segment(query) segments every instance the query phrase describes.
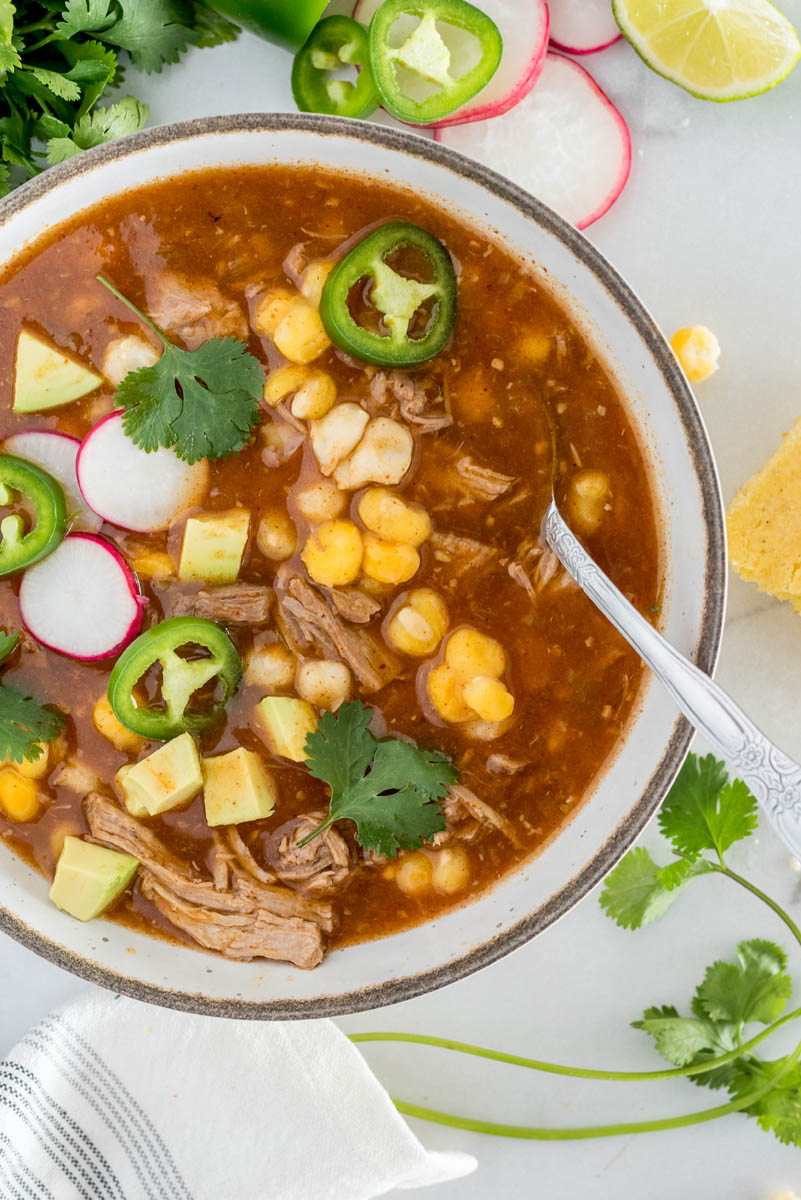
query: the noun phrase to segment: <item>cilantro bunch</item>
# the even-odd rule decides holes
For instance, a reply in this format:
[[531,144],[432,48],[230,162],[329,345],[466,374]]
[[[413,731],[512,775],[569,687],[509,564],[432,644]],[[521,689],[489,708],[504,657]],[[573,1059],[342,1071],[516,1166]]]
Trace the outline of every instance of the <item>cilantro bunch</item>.
[[[684,1015],[672,1004],[649,1007],[633,1025],[650,1036],[669,1067],[646,1072],[581,1068],[513,1055],[443,1038],[401,1033],[355,1034],[352,1041],[412,1041],[553,1074],[606,1081],[657,1081],[681,1076],[723,1095],[715,1107],[661,1119],[574,1128],[546,1128],[492,1123],[441,1112],[396,1100],[398,1111],[436,1123],[498,1136],[557,1141],[661,1131],[704,1123],[739,1111],[784,1143],[801,1148],[801,1040],[789,1054],[773,1059],[760,1057],[755,1051],[780,1028],[801,1017],[801,1007],[789,1008],[794,988],[784,951],[772,942],[758,938],[741,941],[731,959],[714,961],[707,969]],[[638,929],[661,917],[691,883],[702,876],[721,876],[747,890],[778,916],[801,949],[801,929],[779,904],[728,866],[724,854],[733,844],[750,836],[757,826],[757,803],[741,780],[729,780],[724,765],[710,756],[701,759],[689,755],[658,816],[661,829],[673,848],[674,858],[661,867],[643,847],[630,851],[607,878],[599,903],[622,928]]]
[[0,196],[27,177],[84,150],[141,128],[148,119],[148,107],[129,95],[103,109],[95,107],[103,94],[123,81],[123,66],[118,56],[124,51],[136,69],[158,73],[165,64],[175,63],[190,46],[213,46],[237,37],[238,28],[200,3],[185,0],[0,0]]

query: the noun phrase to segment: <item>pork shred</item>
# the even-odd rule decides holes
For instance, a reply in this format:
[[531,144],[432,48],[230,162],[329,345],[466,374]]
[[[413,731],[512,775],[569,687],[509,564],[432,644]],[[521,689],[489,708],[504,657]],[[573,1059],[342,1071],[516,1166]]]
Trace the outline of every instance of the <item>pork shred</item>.
[[223,293],[215,284],[207,282],[200,283],[160,270],[153,275],[147,294],[147,304],[150,317],[161,328],[179,338],[192,350],[213,337],[231,336],[247,342],[250,333],[247,319],[243,310],[237,302]]
[[478,501],[493,501],[505,495],[515,482],[516,477],[502,473],[481,465],[468,455],[464,455],[457,460],[456,469],[462,480],[469,494]]
[[462,785],[452,785],[441,804],[447,827],[444,833],[435,835],[434,844],[440,844],[455,837],[465,840],[472,840],[484,830],[493,829],[501,833],[514,845],[519,845],[519,840],[511,822],[495,809],[481,799],[467,787]]
[[222,625],[264,625],[269,621],[273,603],[273,591],[269,586],[243,583],[238,583],[200,590],[192,596],[181,597],[172,609],[175,614],[190,615],[207,619]]
[[334,916],[331,903],[298,894],[286,886],[264,884],[237,870],[232,858],[225,857],[230,874],[227,888],[218,887],[222,880],[218,865],[214,878],[204,879],[196,869],[176,858],[152,830],[99,792],[90,792],[83,805],[93,840],[135,856],[140,861],[140,888],[166,918],[205,947],[235,958],[263,958],[285,960],[305,969],[318,965],[324,954],[324,933],[333,932]]
[[328,588],[327,592],[339,614],[347,621],[356,624],[367,624],[381,611],[381,604],[374,598],[357,588]]
[[424,434],[437,432],[453,424],[454,419],[448,409],[446,401],[438,389],[431,395],[424,382],[412,379],[400,373],[392,373],[388,378],[392,393],[398,403],[400,415],[404,421],[417,427],[418,431]]
[[429,543],[436,561],[452,565],[454,575],[460,575],[470,570],[484,568],[497,557],[498,552],[495,547],[466,536],[435,530],[431,535]]
[[399,661],[371,631],[355,628],[342,619],[331,602],[299,575],[294,575],[282,568],[276,576],[276,590],[279,612],[285,637],[293,651],[300,655],[311,646],[315,647],[323,657],[343,661],[349,666],[365,692],[376,692],[388,684],[401,670]]
[[315,830],[325,818],[326,813],[316,812],[300,816],[277,831],[272,842],[271,864],[280,880],[300,887],[307,892],[327,894],[338,890],[348,879],[351,869],[351,854],[347,843],[340,833],[332,827],[325,829],[302,848],[298,843]]

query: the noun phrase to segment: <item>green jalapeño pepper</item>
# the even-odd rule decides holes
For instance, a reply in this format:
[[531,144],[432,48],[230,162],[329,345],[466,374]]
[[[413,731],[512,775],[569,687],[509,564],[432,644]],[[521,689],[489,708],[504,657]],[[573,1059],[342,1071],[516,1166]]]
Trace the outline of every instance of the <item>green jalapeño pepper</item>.
[[[497,69],[502,57],[503,39],[495,23],[484,12],[463,0],[386,0],[373,16],[369,32],[370,56],[374,81],[384,107],[399,120],[416,124],[427,124],[442,120],[458,109],[484,88]],[[453,74],[451,52],[442,37],[436,22],[443,22],[470,36],[478,48],[478,59],[461,74]],[[394,28],[401,18],[420,18],[411,33],[398,46]],[[399,28],[402,34],[407,23],[405,19]]]
[[8,506],[20,500],[32,510],[33,526],[25,533],[26,518],[18,513],[11,513],[0,521],[0,576],[5,576],[29,567],[51,553],[65,537],[67,516],[64,493],[59,483],[40,467],[17,457],[0,454],[0,504]]
[[[344,15],[333,15],[322,20],[314,29],[295,57],[292,73],[292,90],[297,105],[300,111],[322,113],[354,118],[366,118],[378,107],[379,101],[372,79],[369,63],[368,33],[358,22]],[[346,66],[358,67],[358,76],[355,82],[327,77],[328,73]]]
[[328,0],[208,0],[207,6],[258,36],[293,50],[304,43],[328,4]]
[[[128,646],[117,661],[109,679],[108,698],[115,715],[130,730],[148,739],[163,741],[185,732],[201,732],[216,721],[241,680],[242,668],[237,650],[223,629],[209,620],[188,616],[166,620],[142,634]],[[163,707],[138,706],[135,696],[137,685],[157,663],[162,666],[161,693]],[[213,699],[197,708],[190,707],[191,697],[216,679],[222,691],[222,699]],[[198,648],[207,651],[207,657],[181,657],[178,650]]]
[[[327,278],[320,304],[320,314],[328,334],[334,344],[359,360],[378,366],[413,366],[429,360],[446,346],[454,331],[458,309],[458,286],[452,261],[446,248],[436,237],[411,223],[394,222],[380,227],[364,239],[341,260]],[[425,263],[427,282],[400,273],[386,260],[409,251]],[[371,328],[357,320],[351,308],[354,295],[361,296],[370,307],[370,316],[381,316],[376,328]],[[420,324],[420,332],[415,334],[414,326]]]

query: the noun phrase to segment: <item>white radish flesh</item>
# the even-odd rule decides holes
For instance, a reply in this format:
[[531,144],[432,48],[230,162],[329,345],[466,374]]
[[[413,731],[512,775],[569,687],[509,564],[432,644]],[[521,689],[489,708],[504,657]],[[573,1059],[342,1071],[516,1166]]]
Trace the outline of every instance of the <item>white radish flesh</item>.
[[539,80],[530,95],[510,113],[486,123],[436,130],[437,141],[473,157],[519,184],[582,230],[608,211],[625,186],[631,167],[631,144],[628,129],[622,116],[583,67],[568,58],[549,52]]
[[208,485],[208,463],[204,460],[191,465],[181,461],[172,450],[163,448],[147,453],[137,446],[124,432],[121,412],[113,412],[92,429],[81,444],[77,461],[78,482],[85,501],[94,512],[113,525],[138,532],[151,532],[167,528],[177,516],[202,500]]
[[[507,112],[523,99],[532,88],[542,67],[548,44],[549,18],[546,0],[480,0],[479,6],[496,23],[503,38],[503,54],[497,70],[485,88],[461,108],[439,123],[443,127],[486,119]],[[475,39],[450,27],[444,36],[453,53],[452,75],[457,76],[475,61]],[[354,19],[367,26],[383,0],[358,0],[353,12]],[[410,19],[409,31],[413,30],[415,22]]]
[[10,453],[39,466],[55,478],[64,491],[71,530],[98,533],[104,521],[87,507],[78,484],[76,469],[76,461],[80,445],[79,439],[48,430],[32,430],[15,434],[6,439],[4,449]]
[[102,660],[119,653],[139,632],[142,622],[142,611],[146,602],[139,592],[135,577],[118,551],[104,540],[88,534],[74,534],[67,537],[48,558],[25,572],[20,585],[19,602],[23,623],[36,640],[45,646],[69,657],[84,661]]
[[587,54],[603,50],[620,40],[622,35],[614,17],[610,0],[549,0],[550,26],[550,42],[552,47],[574,54]]

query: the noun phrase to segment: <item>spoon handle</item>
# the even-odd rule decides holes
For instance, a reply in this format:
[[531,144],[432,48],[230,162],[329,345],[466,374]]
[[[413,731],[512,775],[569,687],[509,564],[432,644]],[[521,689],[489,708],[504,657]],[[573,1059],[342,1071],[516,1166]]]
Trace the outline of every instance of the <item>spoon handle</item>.
[[632,605],[594,561],[568,527],[552,501],[543,518],[542,534],[567,571],[599,609],[638,653],[673,698],[681,711],[747,784],[785,844],[801,860],[801,767],[769,740],[714,681],[675,649]]

